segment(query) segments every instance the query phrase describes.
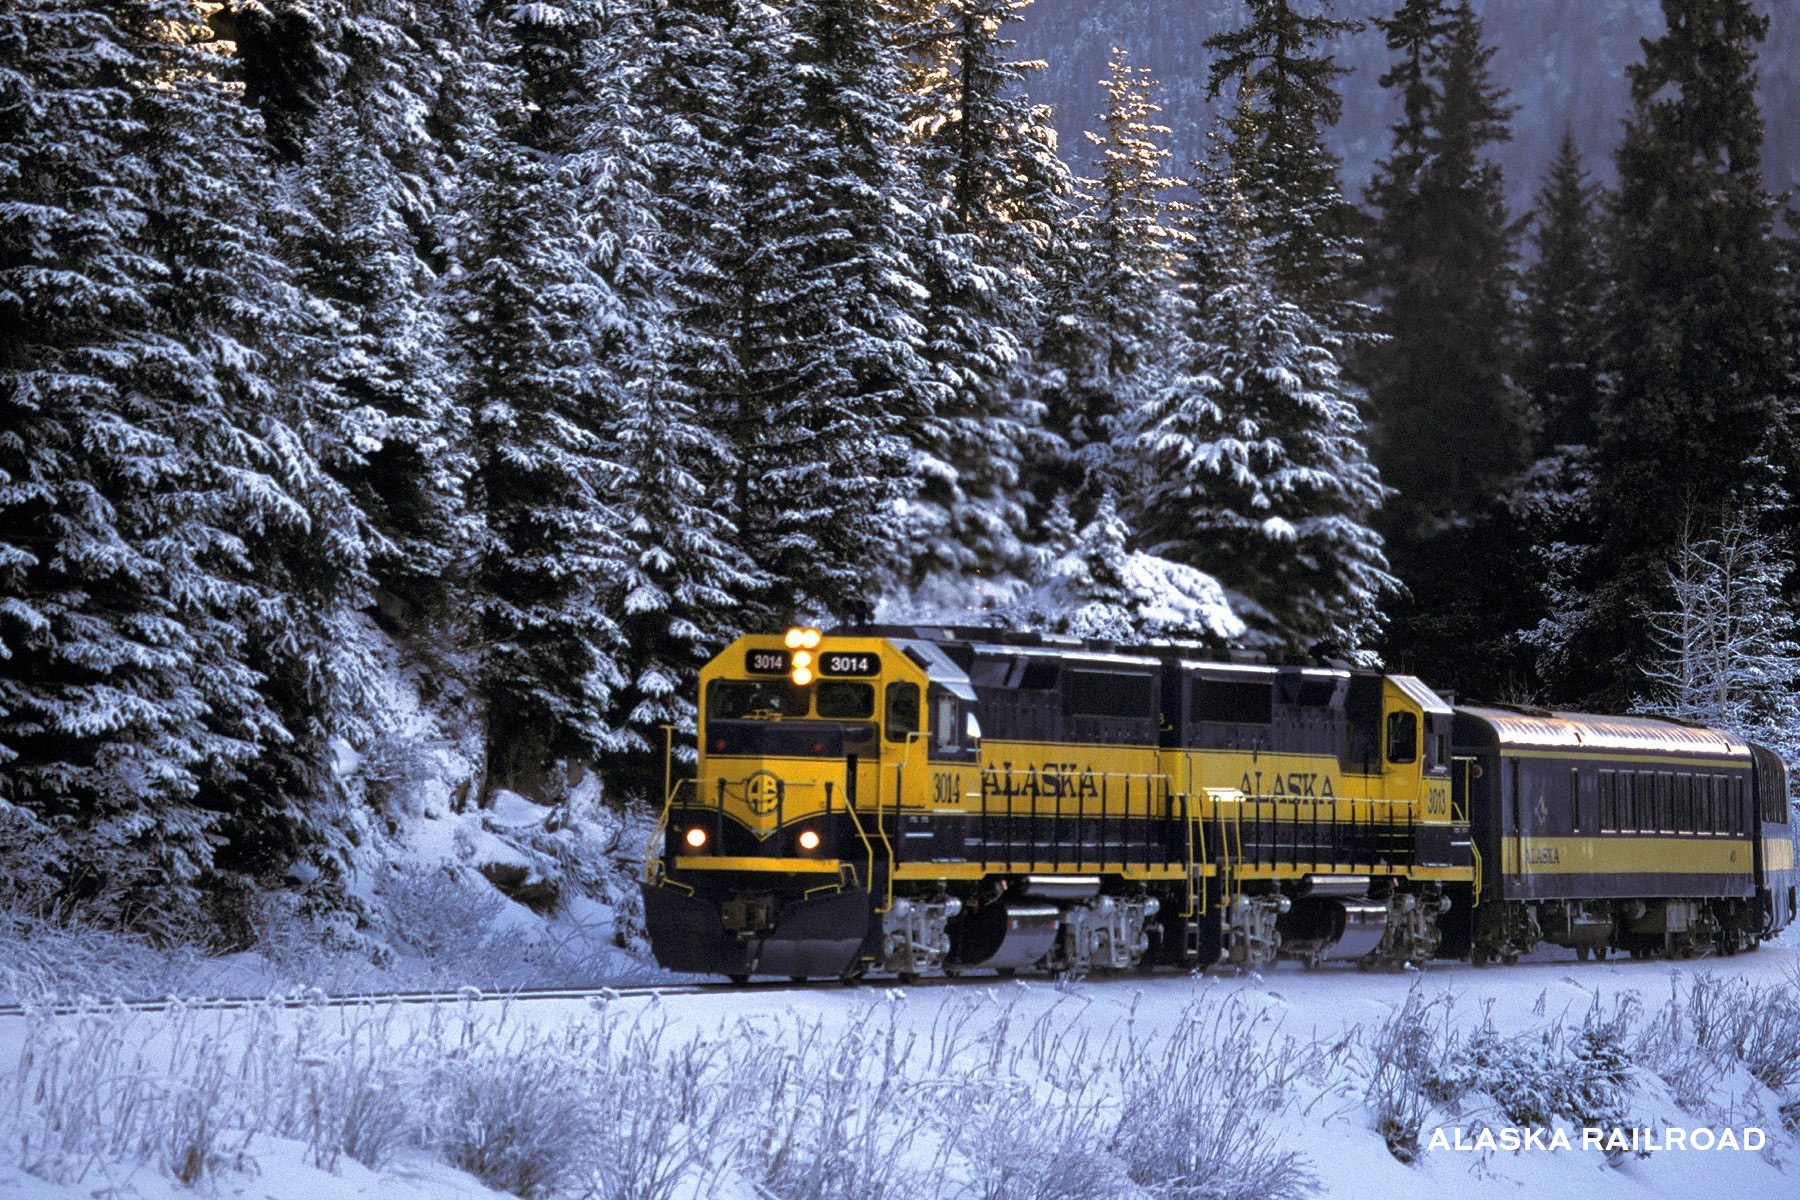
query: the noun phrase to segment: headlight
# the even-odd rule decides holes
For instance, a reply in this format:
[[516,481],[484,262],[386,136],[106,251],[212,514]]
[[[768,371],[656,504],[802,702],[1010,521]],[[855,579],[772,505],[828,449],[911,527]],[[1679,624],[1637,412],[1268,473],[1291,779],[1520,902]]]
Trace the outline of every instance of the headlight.
[[799,834],[798,841],[800,848],[806,851],[812,851],[817,850],[821,842],[820,835],[814,831],[809,829],[803,831]]
[[784,643],[788,649],[799,649],[802,645],[803,636],[805,631],[796,627],[787,630],[784,636]]
[[809,685],[813,680],[813,671],[807,666],[797,666],[791,671],[790,678],[793,685],[803,687]]
[[701,849],[707,844],[708,836],[704,829],[696,827],[688,830],[684,839],[689,847],[696,849]]

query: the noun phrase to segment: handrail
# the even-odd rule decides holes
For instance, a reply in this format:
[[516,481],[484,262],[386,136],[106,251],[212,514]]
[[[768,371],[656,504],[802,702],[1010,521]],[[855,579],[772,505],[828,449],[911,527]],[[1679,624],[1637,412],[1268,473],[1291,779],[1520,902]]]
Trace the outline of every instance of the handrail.
[[662,848],[666,846],[666,837],[675,797],[683,787],[692,787],[696,781],[689,779],[675,781],[668,787],[655,824],[646,845],[642,877],[645,882],[653,882],[659,876],[663,857]]
[[864,885],[872,890],[873,881],[874,845],[867,833],[856,810],[858,806],[851,801],[854,791],[853,783],[848,777],[851,768],[846,761],[846,783],[844,799],[844,809],[849,815],[858,836],[862,841],[867,852],[867,872]]

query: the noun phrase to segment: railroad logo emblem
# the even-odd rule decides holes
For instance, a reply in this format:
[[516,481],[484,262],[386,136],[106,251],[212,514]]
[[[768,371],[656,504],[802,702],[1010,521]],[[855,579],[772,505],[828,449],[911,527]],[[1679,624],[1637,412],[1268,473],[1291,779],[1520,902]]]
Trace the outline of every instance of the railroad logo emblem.
[[768,771],[761,771],[752,775],[745,781],[744,790],[746,802],[753,813],[759,816],[766,816],[775,811],[780,803],[783,785],[779,777]]

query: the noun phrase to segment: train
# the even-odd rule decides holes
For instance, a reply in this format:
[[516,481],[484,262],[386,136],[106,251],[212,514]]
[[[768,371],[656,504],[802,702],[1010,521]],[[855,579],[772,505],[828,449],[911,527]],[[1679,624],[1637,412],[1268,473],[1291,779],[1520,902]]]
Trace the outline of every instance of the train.
[[856,981],[873,971],[908,981],[930,974],[1261,968],[1276,962],[1422,965],[1436,959],[1508,963],[1547,944],[1584,958],[1750,951],[1795,920],[1797,883],[1786,768],[1776,754],[1722,731],[1671,720],[1448,702],[1420,679],[1321,660],[1283,664],[1254,655],[961,627],[860,625],[743,636],[701,670],[697,741],[685,778],[668,780],[642,878],[645,924],[657,962],[678,973]]

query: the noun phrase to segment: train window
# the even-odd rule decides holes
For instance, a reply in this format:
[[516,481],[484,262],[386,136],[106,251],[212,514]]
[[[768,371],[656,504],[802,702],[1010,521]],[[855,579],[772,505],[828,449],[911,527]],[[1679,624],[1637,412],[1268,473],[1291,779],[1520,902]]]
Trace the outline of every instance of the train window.
[[1693,788],[1694,776],[1684,773],[1676,776],[1677,818],[1677,828],[1684,832],[1692,832],[1695,828],[1693,798]]
[[1597,776],[1597,792],[1599,811],[1599,827],[1602,832],[1617,830],[1617,822],[1615,786],[1615,776],[1613,771],[1601,770]]
[[935,698],[932,722],[935,749],[942,751],[953,751],[961,748],[962,727],[960,705],[956,697],[946,692],[939,692]]
[[826,680],[817,684],[815,690],[816,711],[819,718],[861,720],[873,718],[875,702],[873,685],[859,682]]
[[1065,691],[1068,713],[1078,715],[1138,719],[1152,719],[1155,715],[1153,676],[1110,672],[1071,670],[1068,674]]
[[888,685],[886,693],[885,736],[889,741],[903,742],[919,730],[919,689],[916,684],[908,682],[896,682]]
[[1580,784],[1581,778],[1579,769],[1572,768],[1569,773],[1569,799],[1571,818],[1571,830],[1579,833],[1582,827],[1581,814],[1582,801]]
[[1195,679],[1191,689],[1191,703],[1192,719],[1196,721],[1241,724],[1269,724],[1272,719],[1272,688],[1267,682],[1240,682],[1204,679]]
[[1025,667],[1018,686],[1023,689],[1038,690],[1047,690],[1057,687],[1059,672],[1059,664],[1053,660],[1035,657],[1027,658]]
[[706,712],[708,719],[732,719],[806,716],[810,699],[805,690],[793,686],[785,679],[743,681],[718,679],[708,684]]
[[1418,738],[1416,714],[1408,712],[1395,712],[1389,714],[1387,721],[1387,758],[1390,763],[1410,763],[1416,760]]
[[1638,828],[1637,819],[1638,797],[1638,776],[1633,773],[1621,773],[1618,778],[1620,794],[1619,827],[1620,831],[1634,831]]

